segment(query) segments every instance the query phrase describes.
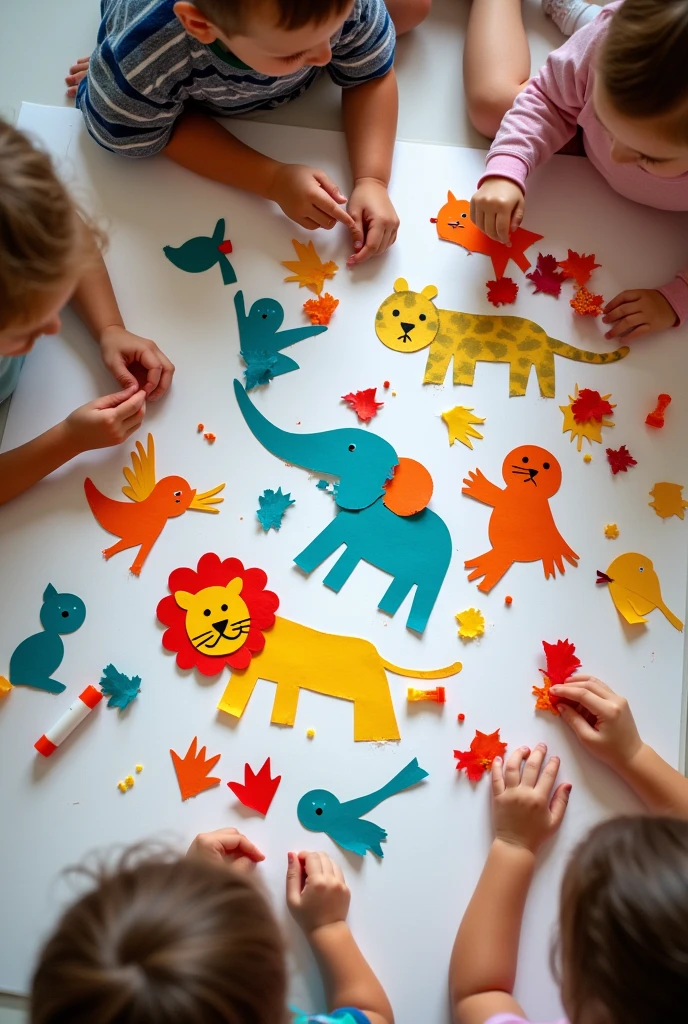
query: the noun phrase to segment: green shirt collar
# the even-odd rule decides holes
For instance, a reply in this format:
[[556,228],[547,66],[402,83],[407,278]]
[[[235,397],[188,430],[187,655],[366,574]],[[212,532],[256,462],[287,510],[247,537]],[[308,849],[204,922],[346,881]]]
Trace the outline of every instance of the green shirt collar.
[[240,60],[217,38],[213,43],[208,44],[209,49],[220,59],[227,64],[240,70],[255,70]]

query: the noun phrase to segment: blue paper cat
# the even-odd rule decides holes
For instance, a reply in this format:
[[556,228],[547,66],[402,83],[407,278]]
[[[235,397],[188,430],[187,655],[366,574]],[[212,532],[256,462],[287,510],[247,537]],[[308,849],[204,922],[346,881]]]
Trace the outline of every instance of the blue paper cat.
[[64,655],[64,645],[60,635],[69,634],[79,629],[85,620],[86,610],[84,603],[79,597],[68,593],[59,593],[51,583],[44,591],[40,617],[43,631],[29,636],[16,647],[10,659],[9,682],[14,686],[29,686],[57,694],[65,690],[65,685],[51,677],[60,665]]

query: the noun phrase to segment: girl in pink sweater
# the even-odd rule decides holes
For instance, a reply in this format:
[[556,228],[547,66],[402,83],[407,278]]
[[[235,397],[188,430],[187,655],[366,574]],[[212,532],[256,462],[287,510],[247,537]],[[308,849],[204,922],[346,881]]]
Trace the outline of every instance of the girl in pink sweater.
[[[487,156],[487,166],[471,205],[471,217],[490,237],[506,242],[524,217],[527,175],[580,132],[585,154],[614,190],[629,199],[663,210],[688,211],[688,0],[627,0],[610,4],[549,57],[543,69],[521,89],[503,120]],[[672,280],[658,288],[639,288],[621,292],[605,306],[603,321],[611,326],[605,337],[630,340],[677,325],[688,317],[688,269],[683,269]]]

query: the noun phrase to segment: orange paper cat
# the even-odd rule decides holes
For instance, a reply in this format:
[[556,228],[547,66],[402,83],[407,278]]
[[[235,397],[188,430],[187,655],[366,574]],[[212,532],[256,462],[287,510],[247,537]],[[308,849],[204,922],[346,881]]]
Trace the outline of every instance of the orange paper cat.
[[544,236],[519,227],[511,235],[511,245],[509,246],[490,238],[470,220],[470,203],[466,200],[457,200],[450,190],[447,203],[440,210],[437,217],[437,231],[440,238],[458,245],[473,253],[483,254],[491,258],[496,279],[501,279],[504,275],[509,259],[513,260],[523,272],[532,266],[524,251]]

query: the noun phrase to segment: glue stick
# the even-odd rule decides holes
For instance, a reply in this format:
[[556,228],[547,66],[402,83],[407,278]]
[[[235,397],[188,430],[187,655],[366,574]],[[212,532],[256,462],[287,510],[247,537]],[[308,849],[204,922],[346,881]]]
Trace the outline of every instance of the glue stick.
[[47,733],[43,734],[35,744],[35,749],[41,754],[46,757],[50,756],[57,748],[87,716],[97,705],[102,700],[102,692],[90,684],[84,690],[77,699]]

